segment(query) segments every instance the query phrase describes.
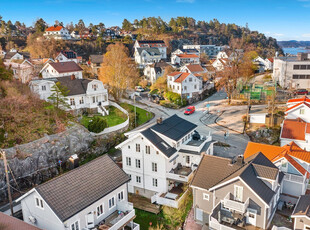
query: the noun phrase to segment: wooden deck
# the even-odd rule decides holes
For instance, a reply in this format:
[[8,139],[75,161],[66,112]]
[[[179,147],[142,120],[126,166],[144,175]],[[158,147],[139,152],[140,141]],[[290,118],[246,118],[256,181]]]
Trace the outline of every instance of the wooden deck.
[[144,197],[136,194],[128,194],[128,198],[129,202],[133,203],[134,207],[135,208],[149,212],[156,214],[158,214],[160,211],[160,206],[158,205],[152,204],[150,199]]

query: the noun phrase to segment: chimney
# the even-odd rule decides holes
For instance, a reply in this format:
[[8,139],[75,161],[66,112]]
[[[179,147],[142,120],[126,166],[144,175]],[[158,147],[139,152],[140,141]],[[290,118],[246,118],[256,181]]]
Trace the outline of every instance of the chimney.
[[79,167],[79,159],[77,155],[78,154],[73,154],[75,155],[71,155],[69,159],[69,169],[71,170],[75,168]]
[[73,73],[71,76],[71,80],[75,80],[75,75]]
[[56,63],[60,62],[58,61],[60,60],[55,60]]
[[162,124],[162,117],[161,117],[157,119],[157,124]]
[[238,155],[236,161],[236,165],[238,165],[242,166],[244,163],[244,159],[243,155]]

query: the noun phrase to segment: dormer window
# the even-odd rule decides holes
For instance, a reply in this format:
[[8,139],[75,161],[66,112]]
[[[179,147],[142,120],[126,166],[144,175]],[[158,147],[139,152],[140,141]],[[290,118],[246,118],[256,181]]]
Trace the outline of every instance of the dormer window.
[[98,85],[97,84],[93,84],[92,87],[92,88],[95,92],[98,88]]
[[300,115],[304,115],[305,113],[305,109],[300,109]]

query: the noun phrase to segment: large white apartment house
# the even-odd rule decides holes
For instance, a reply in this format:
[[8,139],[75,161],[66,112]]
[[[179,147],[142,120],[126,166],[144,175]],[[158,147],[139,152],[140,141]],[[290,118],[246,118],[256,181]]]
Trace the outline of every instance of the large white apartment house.
[[174,115],[164,120],[158,119],[156,124],[140,132],[131,134],[128,139],[115,147],[122,151],[123,170],[132,178],[128,185],[128,192],[138,194],[146,197],[151,198],[152,203],[178,208],[180,202],[183,198],[186,191],[183,186],[190,182],[195,170],[201,159],[203,154],[213,155],[213,143],[211,135],[202,136],[195,130],[198,126],[176,115]]
[[59,40],[68,40],[72,39],[72,38],[68,30],[65,28],[61,26],[51,26],[45,30],[44,36],[47,38],[53,38]]
[[307,53],[298,53],[298,56],[286,57],[275,57],[273,67],[273,79],[277,81],[280,86],[284,88],[310,88],[310,60]]
[[136,40],[134,47],[134,48],[136,52],[137,48],[158,48],[159,51],[161,55],[161,59],[166,59],[167,57],[167,47],[163,40]]
[[210,45],[183,45],[183,49],[194,49],[198,50],[200,54],[203,53],[207,54],[210,57],[216,57],[219,52],[223,50],[223,48],[222,46]]

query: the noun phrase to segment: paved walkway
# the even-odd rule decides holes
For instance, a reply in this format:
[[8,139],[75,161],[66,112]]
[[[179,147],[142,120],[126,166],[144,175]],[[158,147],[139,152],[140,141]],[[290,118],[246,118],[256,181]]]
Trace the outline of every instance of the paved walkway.
[[184,224],[184,230],[202,230],[202,225],[196,223],[194,219],[194,209],[192,208],[187,217]]

